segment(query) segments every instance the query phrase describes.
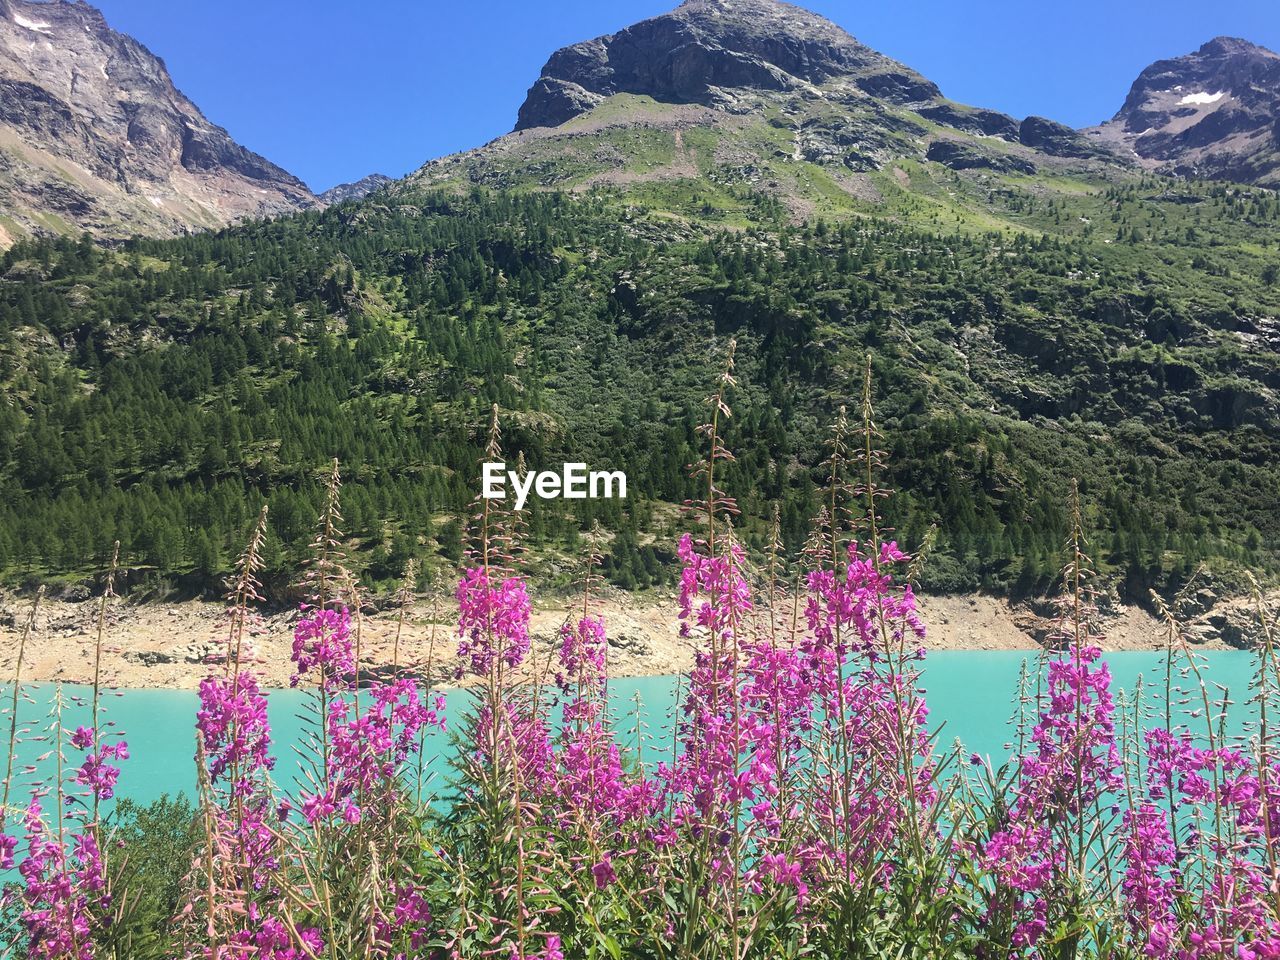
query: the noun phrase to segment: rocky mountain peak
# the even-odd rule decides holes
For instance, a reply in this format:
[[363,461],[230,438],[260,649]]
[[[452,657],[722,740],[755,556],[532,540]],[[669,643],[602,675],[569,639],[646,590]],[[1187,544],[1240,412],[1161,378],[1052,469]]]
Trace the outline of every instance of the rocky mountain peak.
[[354,199],[359,199],[377,191],[394,182],[391,177],[377,173],[366,176],[357,181],[337,185],[325,191],[319,195],[319,199],[326,204],[334,204]]
[[[1214,106],[1227,96],[1250,98],[1258,85],[1274,88],[1280,77],[1280,56],[1265,48],[1243,39],[1223,36],[1213,39],[1191,54],[1154,63],[1141,73],[1132,87],[1119,115],[1135,123],[1153,119],[1142,112],[1163,109],[1162,94],[1178,94],[1177,106]],[[1220,92],[1224,96],[1213,100]]]
[[[0,207],[26,232],[94,232],[109,238],[140,233],[165,234],[192,228],[220,226],[237,219],[304,209],[318,202],[302,182],[234,141],[225,130],[211,123],[175,86],[163,61],[135,39],[111,29],[99,9],[78,0],[0,0]],[[0,246],[17,239],[4,230]]]
[[1280,183],[1280,135],[1276,124],[1280,106],[1280,55],[1244,39],[1223,36],[1212,39],[1190,54],[1154,62],[1140,73],[1120,110],[1111,120],[1087,133],[1114,149],[1137,158],[1144,166],[1184,175],[1211,177],[1263,183]]
[[679,13],[725,16],[741,15],[748,12],[757,12],[775,10],[792,6],[780,0],[685,0],[672,12]]
[[[420,180],[431,183],[448,176],[454,164],[476,162],[473,176],[507,185],[528,175],[549,186],[560,149],[572,154],[582,142],[592,145],[579,156],[592,168],[587,183],[630,182],[636,178],[691,178],[715,164],[718,176],[777,186],[792,177],[778,168],[794,162],[819,164],[844,176],[878,170],[899,158],[933,161],[953,169],[1034,173],[1040,163],[1075,164],[1115,159],[1072,129],[1038,116],[1021,122],[1003,113],[951,102],[927,77],[864,44],[827,18],[781,0],[686,0],[678,8],[613,33],[567,46],[552,54],[521,106],[514,133],[466,158],[448,158],[423,168]],[[674,160],[653,168],[652,157],[632,157],[633,144],[600,145],[606,129],[660,130],[654,144],[670,139]],[[718,129],[725,137],[700,167],[683,132],[693,126]],[[596,111],[608,99],[623,95],[651,98],[655,104],[621,101],[613,108]],[[566,128],[567,122],[590,112],[592,121]],[[790,144],[777,143],[779,129],[791,131]],[[765,127],[753,136],[742,132],[753,124]]]
[[1249,56],[1277,57],[1275,53],[1246,39],[1226,36],[1219,36],[1205,43],[1197,52],[1200,56],[1216,56],[1220,57]]
[[736,88],[784,90],[846,76],[868,94],[899,103],[929,101],[940,95],[937,87],[917,73],[866,46],[823,17],[779,0],[689,0],[671,12],[639,23],[615,33],[566,47],[553,54],[520,109],[516,129],[559,125],[618,92],[645,95],[667,102],[715,104],[723,98],[723,91]]

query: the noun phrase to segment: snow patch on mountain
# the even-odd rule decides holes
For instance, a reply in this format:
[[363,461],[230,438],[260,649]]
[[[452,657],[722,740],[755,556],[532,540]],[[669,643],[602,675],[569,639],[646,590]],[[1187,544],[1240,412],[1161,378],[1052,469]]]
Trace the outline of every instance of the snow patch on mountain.
[[1221,91],[1211,94],[1204,92],[1193,93],[1185,96],[1179,101],[1179,105],[1206,105],[1214,103],[1222,99],[1226,95],[1225,91]]

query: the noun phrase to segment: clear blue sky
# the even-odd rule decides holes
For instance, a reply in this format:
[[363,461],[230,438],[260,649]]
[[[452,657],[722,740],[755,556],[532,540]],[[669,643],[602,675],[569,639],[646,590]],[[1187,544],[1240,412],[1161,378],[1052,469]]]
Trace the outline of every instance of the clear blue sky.
[[[95,0],[113,26],[138,38],[165,59],[179,87],[235,138],[299,176],[317,191],[376,171],[400,177],[431,158],[479,145],[510,130],[527,89],[552,50],[672,9],[678,0],[320,0]],[[1079,127],[1112,116],[1139,71],[1154,59],[1182,54],[1219,34],[1237,35],[1280,51],[1280,11],[1275,0],[1062,0],[1053,4],[1011,0],[813,0],[805,5],[831,19],[862,41],[921,71],[954,100],[1004,111],[1019,117],[1035,112]]]

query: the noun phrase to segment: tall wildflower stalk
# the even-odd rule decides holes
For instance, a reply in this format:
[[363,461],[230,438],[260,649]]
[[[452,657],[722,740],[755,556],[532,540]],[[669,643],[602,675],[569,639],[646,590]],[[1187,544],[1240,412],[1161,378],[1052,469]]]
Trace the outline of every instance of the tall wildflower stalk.
[[1047,694],[1027,752],[1019,757],[1018,780],[1007,823],[994,833],[984,851],[985,865],[997,881],[989,916],[997,942],[1007,937],[1008,949],[1046,949],[1042,942],[1049,931],[1059,931],[1053,948],[1062,956],[1076,956],[1081,947],[1084,929],[1099,922],[1092,887],[1097,861],[1105,871],[1107,860],[1097,849],[1107,838],[1109,797],[1123,787],[1114,728],[1114,709],[1109,668],[1101,658],[1089,558],[1086,551],[1078,491],[1072,486],[1071,525],[1058,619],[1048,643],[1063,653],[1047,665]]
[[[923,658],[924,628],[916,616],[913,590],[909,575],[899,598],[883,596],[874,606],[874,623],[880,645],[873,658],[873,668],[883,672],[883,678],[892,696],[898,783],[905,788],[907,803],[905,828],[915,856],[921,862],[925,854],[921,829],[921,790],[928,794],[933,773],[929,759],[920,767],[921,753],[925,753],[922,729],[926,714],[918,700],[917,688],[918,672],[910,664]],[[912,560],[892,542],[885,542],[877,502],[889,496],[890,491],[878,485],[878,475],[884,471],[884,452],[879,447],[881,436],[874,415],[872,356],[867,353],[864,370],[860,460],[862,475],[855,494],[863,499],[867,553],[875,579],[887,587],[886,568]]]
[[1272,734],[1272,716],[1280,696],[1280,654],[1275,647],[1280,639],[1276,614],[1268,610],[1261,587],[1250,573],[1249,578],[1251,595],[1258,622],[1259,641],[1257,674],[1255,685],[1259,714],[1259,724],[1256,745],[1259,797],[1265,808],[1259,817],[1259,835],[1266,872],[1266,883],[1273,913],[1280,917],[1280,760],[1277,756]]
[[[511,955],[519,960],[534,956],[541,939],[530,930],[530,889],[540,889],[531,874],[537,859],[529,831],[530,817],[550,775],[550,739],[534,694],[520,689],[515,676],[530,650],[529,622],[531,607],[524,581],[515,574],[519,524],[507,509],[478,494],[468,531],[463,570],[456,591],[459,608],[459,655],[479,684],[479,693],[468,721],[473,761],[473,778],[480,786],[469,808],[489,842],[484,865],[477,864],[480,885],[459,878],[478,898],[495,906],[495,912],[481,920],[499,942],[510,942]],[[499,409],[493,405],[482,462],[503,462]],[[472,937],[474,921],[460,909],[451,945],[454,950]],[[456,870],[468,869],[459,861]]]
[[[1276,901],[1276,839],[1280,834],[1280,766],[1276,761],[1272,728],[1276,690],[1275,617],[1258,601],[1258,666],[1252,693],[1258,717],[1250,745],[1242,746],[1226,734],[1227,692],[1212,693],[1199,653],[1190,647],[1187,633],[1173,608],[1154,598],[1167,627],[1171,662],[1177,654],[1195,681],[1193,715],[1203,720],[1203,735],[1170,720],[1145,734],[1146,781],[1151,801],[1138,807],[1147,816],[1145,848],[1131,841],[1126,861],[1134,882],[1125,883],[1126,912],[1134,941],[1150,956],[1197,960],[1226,957],[1265,957],[1280,949],[1280,910]],[[1155,803],[1164,804],[1157,819]]]
[[21,629],[17,649],[15,653],[14,672],[10,694],[6,765],[2,799],[0,799],[0,869],[7,870],[13,867],[17,839],[8,833],[8,825],[11,811],[10,800],[18,741],[18,711],[22,694],[23,666],[27,643],[38,616],[40,606],[46,589],[41,585],[37,590]]
[[[931,950],[938,949],[949,921],[936,898],[924,898],[921,891],[938,888],[939,861],[924,839],[938,829],[937,764],[925,726],[927,711],[917,689],[924,631],[916,613],[907,555],[885,537],[878,505],[889,493],[877,480],[885,465],[872,405],[870,357],[865,368],[856,447],[847,440],[851,432],[842,416],[833,428],[830,484],[839,493],[825,501],[820,525],[848,515],[857,538],[815,555],[833,562],[815,564],[807,576],[806,634],[800,648],[813,667],[818,724],[813,750],[817,775],[808,803],[816,818],[811,850],[817,892],[834,913],[830,926],[822,930],[822,941],[830,951],[854,951],[867,935],[867,912],[892,909],[916,918],[935,912],[920,930]],[[906,572],[907,582],[896,585],[894,570]]]
[[346,558],[341,527],[341,474],[336,459],[330,469],[306,581],[311,595],[293,632],[294,685],[311,684],[317,706],[312,780],[300,790],[299,822],[292,821],[292,809],[281,810],[293,826],[287,840],[291,860],[304,877],[303,889],[326,947],[332,956],[390,957],[399,951],[420,948],[432,918],[417,877],[416,849],[400,841],[400,834],[416,817],[403,776],[411,759],[424,748],[427,728],[443,725],[442,705],[428,705],[416,683],[399,672],[399,623],[391,683],[372,680],[362,694],[362,602],[360,585]]
[[[704,950],[723,950],[734,958],[741,953],[741,861],[744,839],[742,803],[755,795],[750,772],[743,776],[742,762],[748,743],[744,735],[744,714],[739,684],[741,676],[740,646],[744,617],[753,609],[743,572],[744,554],[732,535],[732,518],[738,513],[737,503],[719,485],[718,470],[735,459],[724,443],[723,431],[731,415],[730,394],[736,384],[734,373],[735,342],[729,341],[717,391],[707,400],[708,418],[698,429],[706,446],[705,458],[691,469],[702,495],[687,506],[701,523],[704,535],[698,540],[686,533],[677,551],[684,566],[680,587],[682,632],[698,627],[705,632],[704,648],[698,652],[682,707],[684,718],[679,729],[683,750],[667,778],[673,844],[679,836],[690,846],[686,861],[689,884],[707,887],[706,906],[692,899],[680,942],[685,952],[710,938]],[[723,916],[724,931],[704,929],[705,923]]]
[[[114,586],[119,560],[120,542],[116,541],[113,546],[111,561],[107,571],[96,623],[92,688],[91,717],[91,731],[94,744],[100,742],[101,735],[100,718],[100,708],[102,677],[102,657],[104,645],[107,612],[109,602],[114,596]],[[99,819],[100,797],[95,793],[93,801],[93,823],[97,823]]]
[[418,573],[418,562],[412,557],[407,563],[397,597],[398,609],[397,619],[393,642],[392,659],[392,668],[393,678],[399,679],[401,668],[401,642],[406,616],[416,597],[416,584]]
[[339,461],[334,457],[327,475],[322,506],[311,545],[309,562],[303,581],[308,593],[308,601],[295,628],[292,658],[295,665],[295,675],[291,683],[296,686],[314,671],[316,678],[314,687],[319,704],[317,737],[319,741],[321,792],[326,791],[330,755],[329,710],[332,695],[358,673],[358,655],[351,637],[351,602],[354,577],[349,568],[343,543],[341,500],[342,481]]
[[196,757],[203,844],[189,883],[189,896],[182,915],[187,956],[219,958],[242,954],[285,957],[285,950],[298,957],[317,957],[321,936],[313,929],[298,930],[288,905],[278,889],[282,850],[274,829],[275,811],[270,773],[274,767],[266,697],[254,672],[244,665],[247,636],[253,632],[256,616],[252,605],[262,601],[260,575],[269,509],[263,504],[227,589],[227,632],[220,674],[211,672],[200,684],[197,718]]
[[[26,855],[17,866],[22,880],[20,919],[26,955],[34,960],[92,960],[109,947],[113,917],[113,894],[106,853],[107,839],[100,813],[102,802],[113,798],[120,772],[119,763],[129,758],[127,742],[117,734],[107,735],[100,721],[101,670],[106,605],[112,594],[118,547],[105,578],[95,640],[94,669],[89,723],[69,731],[66,718],[68,704],[61,683],[54,690],[48,738],[54,763],[52,782],[34,786],[24,817]],[[4,869],[12,869],[14,845],[7,840],[0,850]],[[45,819],[44,801],[54,804],[52,823]],[[32,617],[24,631],[23,648],[34,619],[34,608]]]

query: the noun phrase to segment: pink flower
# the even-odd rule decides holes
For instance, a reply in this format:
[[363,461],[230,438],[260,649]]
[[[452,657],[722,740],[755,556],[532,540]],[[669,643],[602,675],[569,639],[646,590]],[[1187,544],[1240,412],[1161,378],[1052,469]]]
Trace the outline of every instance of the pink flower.
[[350,612],[344,607],[339,610],[315,609],[298,621],[295,627],[292,656],[295,666],[295,674],[291,681],[291,686],[297,686],[301,679],[313,670],[318,670],[321,684],[327,688],[337,688],[356,670],[350,623]]
[[528,630],[531,607],[524,582],[518,578],[509,578],[494,586],[483,568],[471,568],[464,571],[457,588],[456,595],[459,606],[459,656],[469,658],[472,672],[478,675],[487,674],[497,659],[509,667],[518,667],[528,652],[530,640]]
[[105,745],[100,751],[86,756],[75,776],[76,783],[89,787],[92,794],[100,800],[112,799],[121,768],[111,763],[112,760],[127,760],[129,756],[127,744],[124,740],[116,743]]
[[79,750],[87,750],[94,742],[94,736],[92,730],[83,726],[79,726],[73,733],[71,737],[71,743],[73,747]]
[[1125,813],[1123,827],[1125,833],[1124,856],[1126,866],[1122,886],[1125,897],[1126,916],[1133,936],[1147,957],[1163,959],[1172,956],[1178,929],[1174,905],[1176,890],[1170,873],[1176,861],[1175,852],[1164,813],[1147,802]]
[[605,666],[606,635],[603,621],[597,617],[582,617],[575,627],[565,623],[561,630],[560,658],[562,669],[559,685],[568,698],[563,707],[562,730],[557,758],[558,769],[552,789],[562,804],[562,820],[567,823],[590,823],[597,829],[618,828],[624,821],[646,815],[654,806],[654,786],[642,776],[629,777],[623,768],[621,754],[613,734],[604,721],[607,704]]
[[1034,946],[1047,924],[1047,900],[1062,896],[1055,886],[1066,870],[1066,844],[1051,832],[1050,825],[1067,832],[1084,829],[1082,822],[1101,798],[1120,789],[1119,758],[1115,740],[1109,669],[1096,646],[1083,646],[1048,664],[1047,702],[1031,735],[1033,750],[1020,759],[1019,783],[1007,826],[993,834],[982,855],[982,863],[1003,886],[1020,894],[1015,900],[1019,946]]
[[603,860],[593,865],[591,869],[597,889],[604,889],[618,879],[615,870],[609,857],[605,857]]
[[268,776],[276,761],[270,752],[271,741],[266,697],[260,690],[256,677],[246,670],[233,679],[225,677],[209,677],[200,683],[196,725],[211,786],[216,802],[214,823],[222,855],[250,865],[250,883],[258,889],[278,863],[277,842],[269,824],[274,816]]
[[200,683],[196,726],[201,738],[210,778],[217,787],[232,772],[238,777],[238,783],[225,785],[240,787],[251,780],[261,780],[273,767],[275,762],[270,753],[271,742],[265,695],[260,691],[256,677],[251,672],[243,671],[232,682],[230,678],[211,676]]
[[597,686],[603,685],[607,644],[603,620],[598,617],[582,617],[574,627],[567,623],[562,626],[560,632],[561,644],[559,654],[562,670],[559,676],[560,687],[566,690],[575,683]]
[[23,907],[20,918],[27,936],[27,955],[35,960],[92,960],[94,953],[92,933],[96,920],[95,914],[107,906],[103,899],[106,888],[101,855],[95,838],[90,833],[72,836],[72,852],[68,853],[43,825],[39,801],[33,797],[26,814],[26,839],[28,854],[18,868],[24,884],[21,893]]
[[322,791],[318,794],[303,793],[302,812],[309,824],[338,812],[349,825],[361,822],[364,816],[364,804],[386,798],[397,786],[397,776],[405,759],[419,749],[419,734],[425,727],[442,723],[434,712],[422,703],[417,686],[409,679],[372,688],[372,701],[363,713],[355,715],[351,704],[340,696],[330,701],[327,728],[329,745],[327,770]]

